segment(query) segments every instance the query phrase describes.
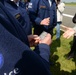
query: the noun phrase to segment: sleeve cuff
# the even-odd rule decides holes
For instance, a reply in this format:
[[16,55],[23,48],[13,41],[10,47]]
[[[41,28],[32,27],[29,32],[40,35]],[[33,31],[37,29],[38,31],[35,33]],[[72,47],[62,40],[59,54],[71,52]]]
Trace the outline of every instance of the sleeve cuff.
[[49,62],[50,51],[50,47],[48,45],[44,44],[38,44],[40,45],[36,46],[35,51],[36,49],[39,53],[38,54],[44,59]]
[[35,23],[38,25],[40,25],[40,23],[42,20],[43,19],[37,18],[36,17]]

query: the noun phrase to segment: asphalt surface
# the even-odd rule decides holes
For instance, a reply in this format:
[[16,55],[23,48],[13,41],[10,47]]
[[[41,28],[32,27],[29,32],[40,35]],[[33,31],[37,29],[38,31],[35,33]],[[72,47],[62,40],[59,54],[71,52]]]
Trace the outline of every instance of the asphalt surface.
[[75,16],[74,15],[76,12],[76,6],[66,6],[64,12],[64,14],[71,15],[69,16],[63,16],[63,18],[62,25],[65,25],[60,27],[62,28],[61,29],[65,26],[65,27],[69,27],[73,28],[75,25],[74,23],[73,25],[72,18],[71,16]]

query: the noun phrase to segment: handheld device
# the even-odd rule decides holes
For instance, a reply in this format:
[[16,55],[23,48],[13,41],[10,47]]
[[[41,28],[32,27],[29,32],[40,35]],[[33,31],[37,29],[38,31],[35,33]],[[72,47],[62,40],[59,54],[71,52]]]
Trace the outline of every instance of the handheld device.
[[41,40],[45,38],[47,34],[47,33],[48,32],[44,31],[39,35],[41,36],[39,36]]

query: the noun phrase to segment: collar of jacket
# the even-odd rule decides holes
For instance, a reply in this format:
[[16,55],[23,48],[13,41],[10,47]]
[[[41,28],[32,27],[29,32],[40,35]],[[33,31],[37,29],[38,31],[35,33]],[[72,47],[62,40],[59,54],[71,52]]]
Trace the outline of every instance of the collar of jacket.
[[9,3],[13,8],[17,9],[19,7],[12,1],[7,1],[7,3]]

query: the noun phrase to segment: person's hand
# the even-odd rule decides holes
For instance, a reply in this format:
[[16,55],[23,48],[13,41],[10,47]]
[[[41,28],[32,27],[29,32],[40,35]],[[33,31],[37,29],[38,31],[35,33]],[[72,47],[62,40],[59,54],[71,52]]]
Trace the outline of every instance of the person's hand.
[[48,44],[46,45],[51,45],[52,42],[51,35],[48,33],[43,40],[40,40],[39,43]]
[[66,32],[65,30],[65,34],[64,32],[63,37],[68,39],[72,36],[73,36],[75,32],[72,28],[68,28]]
[[28,35],[28,39],[29,41],[30,47],[36,46],[39,42],[40,38],[39,39],[38,35]]
[[44,19],[43,19],[40,24],[43,25],[44,25],[48,26],[50,23],[50,18],[49,17]]

